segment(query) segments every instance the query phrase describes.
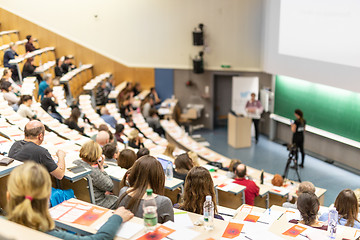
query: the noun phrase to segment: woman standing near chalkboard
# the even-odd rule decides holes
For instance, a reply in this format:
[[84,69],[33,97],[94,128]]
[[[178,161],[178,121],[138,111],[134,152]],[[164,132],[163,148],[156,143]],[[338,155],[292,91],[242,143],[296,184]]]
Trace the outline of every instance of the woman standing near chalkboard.
[[303,113],[300,109],[296,109],[294,113],[296,119],[291,125],[291,129],[293,133],[292,143],[295,144],[296,144],[296,160],[298,160],[298,150],[300,150],[302,159],[301,163],[299,166],[303,168],[304,166],[304,159],[305,155],[304,150],[304,133],[305,129],[306,121],[303,117]]

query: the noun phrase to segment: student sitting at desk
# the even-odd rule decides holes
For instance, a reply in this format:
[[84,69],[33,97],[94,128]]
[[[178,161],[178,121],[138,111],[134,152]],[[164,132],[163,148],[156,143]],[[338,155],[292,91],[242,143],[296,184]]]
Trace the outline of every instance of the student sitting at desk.
[[44,125],[40,121],[32,120],[25,125],[24,131],[25,139],[20,141],[16,141],[12,146],[9,151],[9,157],[23,162],[31,160],[36,162],[46,167],[46,168],[51,175],[60,180],[62,179],[65,173],[65,152],[59,149],[56,154],[58,158],[58,162],[56,164],[48,150],[41,146],[44,139],[45,129]]
[[153,189],[155,199],[157,207],[158,223],[164,223],[170,220],[174,222],[174,213],[171,200],[167,197],[163,196],[164,193],[165,177],[164,171],[160,162],[151,156],[147,155],[142,157],[135,162],[128,176],[128,182],[131,187],[124,187],[120,190],[119,197],[118,206],[124,206],[135,214],[135,216],[142,218],[143,216],[143,200],[146,195],[146,190],[149,188]]
[[175,149],[175,145],[171,143],[168,143],[164,152],[163,151],[163,155],[170,157],[172,159],[174,159],[174,157],[173,153]]
[[16,93],[20,93],[21,87],[17,84],[15,82],[12,78],[12,71],[9,69],[5,68],[3,72],[3,77],[2,75],[1,81],[5,81],[3,80],[10,82],[14,92]]
[[3,94],[3,98],[7,101],[9,106],[10,106],[16,111],[18,108],[18,103],[20,100],[20,99],[12,90],[11,83],[7,81],[3,81],[2,83],[1,81],[0,87]]
[[180,209],[199,214],[203,215],[203,205],[205,201],[207,195],[211,196],[214,203],[214,207],[215,211],[214,217],[218,219],[224,220],[221,216],[217,214],[216,199],[214,188],[214,184],[211,176],[208,170],[203,167],[195,167],[190,170],[186,178],[184,186],[184,191],[183,202],[179,204],[175,204],[174,207]]
[[64,60],[61,66],[62,72],[65,74],[69,72],[70,71],[71,71],[77,67],[72,63],[72,57],[65,56]]
[[297,208],[301,214],[302,220],[298,220],[294,219],[289,221],[291,223],[297,224],[299,223],[304,224],[308,226],[322,230],[327,230],[327,225],[326,225],[322,222],[317,220],[317,216],[320,206],[320,205],[319,201],[317,197],[314,193],[310,193],[306,192],[300,195],[297,202]]
[[135,129],[131,131],[129,135],[129,140],[128,145],[133,148],[139,149],[143,147],[144,147],[143,140],[143,138],[139,136],[139,131]]
[[38,96],[41,96],[40,100],[41,99],[43,98],[45,89],[47,89],[52,83],[52,75],[50,74],[44,74],[44,77],[42,83],[41,81],[39,85]]
[[175,168],[173,171],[173,177],[176,178],[180,179],[184,181],[185,181],[187,175],[189,171],[193,168],[193,164],[192,160],[188,155],[187,153],[182,153],[184,154],[181,154],[174,160]]
[[236,177],[235,171],[237,166],[242,163],[241,160],[237,159],[232,159],[230,162],[228,169],[228,172],[226,174],[227,177],[233,179]]
[[133,150],[127,149],[123,149],[120,153],[117,159],[117,163],[121,168],[130,169],[133,165],[137,159],[137,156]]
[[18,74],[17,67],[16,65],[12,65],[8,62],[13,59],[14,59],[19,56],[17,52],[16,53],[17,48],[17,44],[16,44],[12,42],[12,43],[9,44],[9,49],[5,51],[3,58],[3,63],[4,67],[11,69],[14,80],[18,80],[19,76]]
[[244,192],[245,192],[245,203],[249,205],[254,205],[254,201],[255,197],[259,195],[259,188],[255,183],[255,182],[251,180],[246,178],[247,173],[246,166],[245,164],[240,164],[236,167],[235,171],[236,177],[234,183],[245,186],[246,188]]
[[25,45],[25,49],[27,53],[30,52],[37,50],[38,50],[33,44],[34,40],[32,36],[33,35],[27,35],[26,38],[27,39],[27,43]]
[[115,132],[114,136],[118,142],[123,143],[124,143],[124,141],[121,137],[123,134],[124,136],[124,125],[122,124],[116,124],[115,128]]
[[[315,187],[312,183],[308,181],[305,181],[300,183],[297,190],[296,191],[296,195],[299,196],[303,193],[305,192],[314,193],[314,195],[316,190]],[[292,208],[297,209],[297,205],[296,202],[293,204],[289,202],[284,202],[282,206],[286,208]]]
[[63,61],[64,57],[60,57],[62,58],[57,58],[56,61],[55,72],[55,76],[60,78],[61,77],[65,74],[64,73],[62,70],[61,66],[63,63]]
[[[110,177],[104,170],[103,163],[104,165],[104,160],[102,157],[102,150],[99,144],[93,141],[88,141],[90,142],[85,143],[80,150],[80,155],[81,160],[77,160],[73,162],[75,164],[91,170],[90,177],[91,175],[94,191],[95,201],[96,205],[111,209],[115,209],[115,207],[118,197],[114,195],[106,194],[108,192],[113,190],[113,183]],[[97,167],[93,167],[96,163]]]
[[65,124],[71,129],[73,129],[81,133],[84,133],[84,127],[79,127],[78,122],[79,116],[80,118],[81,113],[79,109],[80,108],[73,108],[72,110],[69,118],[65,120]]
[[115,128],[117,123],[116,119],[114,117],[110,115],[109,111],[106,107],[102,107],[100,111],[101,115],[101,118],[108,124],[113,128]]
[[24,118],[35,119],[36,119],[36,114],[33,110],[32,112],[31,106],[33,101],[32,100],[32,96],[28,95],[22,95],[19,102],[19,109],[18,107],[17,113]]
[[105,162],[109,162],[117,164],[117,159],[119,155],[119,150],[116,144],[114,143],[109,143],[103,146],[103,153],[105,157]]
[[125,119],[126,121],[127,122],[128,122],[132,115],[132,112],[131,101],[129,97],[127,98],[122,102],[121,103],[119,110],[121,117]]
[[95,98],[96,106],[102,106],[106,105],[106,104],[108,100],[106,95],[105,94],[106,82],[104,81],[102,81],[99,85],[96,90],[96,96]]
[[[352,190],[350,189],[346,189],[342,191],[341,191],[337,197],[335,201],[334,206],[338,212],[339,218],[338,222],[340,225],[352,227],[360,229],[359,214],[359,205],[356,196]],[[324,222],[328,220],[328,212],[320,216],[319,220]]]
[[53,93],[53,89],[49,87],[50,88],[46,88],[44,92],[44,96],[41,101],[41,107],[47,112],[55,119],[57,119],[61,124],[62,122],[62,116],[57,112],[56,108],[58,105],[58,101],[54,94]]
[[36,77],[39,83],[43,80],[41,76],[40,75],[35,73],[36,70],[38,66],[35,66],[34,63],[34,58],[31,57],[27,59],[23,67],[22,73],[22,77],[24,78],[34,76],[32,77]]
[[[40,165],[33,162],[28,162],[12,170],[8,180],[7,189],[7,210],[8,212],[7,219],[30,228],[43,232],[61,239],[74,240],[109,240],[114,238],[117,231],[121,224],[130,220],[134,215],[130,212],[122,207],[117,209],[104,225],[100,228],[96,234],[88,236],[78,236],[68,232],[60,230],[55,230],[55,225],[48,208],[52,185],[50,177],[45,168]],[[27,239],[25,235],[23,239]]]

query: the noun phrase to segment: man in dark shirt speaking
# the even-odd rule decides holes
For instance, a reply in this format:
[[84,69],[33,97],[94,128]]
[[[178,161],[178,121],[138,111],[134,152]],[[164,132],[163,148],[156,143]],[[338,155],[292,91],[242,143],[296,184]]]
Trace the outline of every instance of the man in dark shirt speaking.
[[45,129],[44,125],[40,121],[34,120],[27,123],[24,131],[25,135],[25,139],[20,141],[16,141],[12,146],[9,152],[9,157],[13,158],[20,161],[26,161],[31,160],[44,166],[48,170],[51,175],[60,180],[62,179],[65,173],[65,152],[59,149],[56,154],[58,158],[58,163],[56,164],[52,158],[48,150],[40,146],[44,139]]

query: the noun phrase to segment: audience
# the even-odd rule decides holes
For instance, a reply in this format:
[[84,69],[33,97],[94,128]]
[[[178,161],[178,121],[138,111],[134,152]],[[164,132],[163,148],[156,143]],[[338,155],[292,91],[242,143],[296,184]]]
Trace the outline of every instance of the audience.
[[232,159],[230,162],[228,169],[228,173],[227,171],[226,175],[229,179],[230,178],[234,179],[236,177],[235,172],[237,166],[242,163],[241,160],[237,159]]
[[139,136],[139,131],[136,129],[135,129],[131,131],[130,134],[129,138],[128,145],[133,148],[139,149],[143,147],[144,147],[143,140],[143,138]]
[[61,239],[74,240],[87,240],[91,239],[96,240],[109,240],[114,238],[120,225],[124,222],[126,222],[132,218],[133,214],[124,208],[118,208],[102,227],[93,236],[78,236],[66,231],[55,229],[55,224],[48,209],[52,183],[49,175],[43,166],[35,163],[29,162],[18,167],[11,172],[7,185],[7,219],[14,222],[22,225],[48,234]]
[[138,159],[143,156],[148,155],[150,155],[150,153],[149,149],[144,147],[145,148],[140,148],[137,153],[136,156],[137,154],[137,159]]
[[259,188],[255,183],[255,182],[246,178],[247,173],[247,169],[245,164],[239,164],[235,169],[235,173],[236,177],[234,183],[245,186],[247,188],[244,190],[245,194],[245,203],[249,205],[254,205],[254,201],[255,197],[259,195]]
[[59,121],[61,124],[63,121],[63,119],[61,115],[57,112],[56,108],[58,105],[58,101],[54,94],[53,93],[53,89],[51,88],[46,88],[44,92],[44,96],[41,101],[41,107],[47,112],[55,119]]
[[32,100],[32,96],[28,95],[24,95],[20,97],[19,106],[17,113],[21,116],[25,118],[34,119],[37,117],[35,112],[33,110],[32,112],[31,106],[33,101]]
[[105,96],[108,96],[109,95],[111,91],[115,90],[115,87],[114,78],[113,77],[109,78],[106,82],[106,86],[104,92],[105,90]]
[[62,179],[65,173],[65,152],[59,149],[56,154],[59,162],[55,163],[48,150],[40,146],[44,139],[45,131],[45,127],[41,122],[36,120],[32,120],[26,124],[24,131],[25,139],[20,141],[16,141],[12,146],[9,151],[8,157],[16,159],[23,162],[31,160],[36,162],[45,166],[49,173],[53,176],[58,179]]
[[108,124],[113,128],[115,129],[116,127],[117,122],[115,118],[114,117],[110,115],[109,111],[106,107],[102,107],[100,111],[101,113],[101,118]]
[[38,91],[38,95],[42,97],[39,99],[42,99],[43,98],[45,89],[49,88],[52,83],[52,75],[50,74],[45,74],[44,77],[43,81],[40,82]]
[[323,230],[327,230],[327,225],[324,224],[324,223],[317,220],[317,216],[320,206],[320,205],[319,201],[317,197],[314,193],[305,192],[300,195],[299,196],[297,203],[297,208],[299,211],[301,215],[302,220],[296,220],[294,219],[289,221],[289,222],[297,224],[299,223],[304,224],[311,227]]
[[101,132],[100,130],[96,136],[96,143],[97,143],[102,147],[109,143],[110,141],[110,134],[106,131],[102,130]]
[[128,176],[128,182],[131,187],[124,187],[120,190],[119,197],[118,206],[123,206],[133,212],[135,216],[142,218],[143,216],[143,200],[146,195],[146,190],[150,187],[153,191],[153,195],[154,195],[157,207],[158,223],[164,223],[170,220],[174,222],[174,213],[171,201],[168,197],[163,196],[164,192],[165,176],[163,169],[159,161],[153,157],[148,155],[138,159],[133,166]]
[[22,74],[22,78],[32,77],[36,77],[39,83],[43,80],[41,76],[40,75],[35,73],[37,69],[35,69],[39,66],[35,66],[34,63],[34,58],[31,57],[27,59],[23,67]]
[[137,159],[137,156],[133,150],[127,149],[125,149],[121,151],[117,159],[117,163],[121,168],[130,169],[133,165]]
[[[359,214],[359,206],[358,201],[354,192],[350,189],[346,189],[342,191],[341,191],[337,197],[335,201],[334,206],[338,212],[338,216],[339,218],[338,222],[340,225],[352,227],[360,229]],[[325,222],[328,220],[328,212],[320,216],[319,220]]]
[[[93,141],[88,141],[90,142],[85,143],[80,150],[80,155],[81,160],[77,160],[72,163],[83,167],[87,169],[91,170],[90,175],[92,179],[95,201],[96,205],[111,209],[115,209],[115,207],[118,197],[110,194],[105,194],[109,191],[112,191],[114,186],[113,182],[108,174],[104,170],[104,159],[102,156],[102,150],[99,144]],[[98,166],[92,166],[96,164]]]
[[79,108],[73,108],[70,115],[68,119],[65,120],[65,124],[71,129],[73,129],[79,131],[80,133],[84,133],[84,127],[79,127],[78,122],[79,117],[81,116],[81,112]]
[[187,176],[185,181],[184,188],[183,202],[180,204],[175,204],[174,207],[183,210],[195,213],[202,215],[203,213],[203,205],[206,199],[206,195],[210,195],[214,204],[214,209],[215,211],[214,216],[215,218],[223,220],[221,216],[217,214],[216,195],[215,196],[214,184],[211,176],[208,170],[203,167],[195,167],[190,170]]
[[104,145],[102,149],[103,149],[103,153],[105,157],[105,162],[117,163],[117,159],[119,155],[119,150],[116,144],[112,143],[107,143],[109,144]]
[[20,100],[20,99],[12,90],[11,83],[7,81],[2,81],[0,85],[1,90],[3,94],[3,98],[7,101],[9,106],[10,106],[16,111],[18,108],[18,104]]
[[[314,195],[316,190],[315,187],[312,183],[308,181],[305,181],[300,183],[297,190],[296,191],[296,195],[299,196],[303,193],[306,192],[310,193],[314,193]],[[292,208],[297,209],[297,203],[293,204],[289,202],[284,202],[282,206],[286,208]]]
[[133,95],[133,96],[137,96],[140,92],[141,93],[142,90],[141,85],[139,82],[136,82],[132,90],[134,94]]
[[123,134],[124,136],[124,128],[125,128],[123,124],[116,124],[115,128],[115,132],[114,136],[118,142],[124,143],[124,141],[121,137]]
[[174,160],[175,165],[175,169],[173,171],[173,177],[176,178],[186,181],[185,180],[188,173],[193,167],[193,163],[190,157],[185,153],[183,153],[176,157],[175,162]]
[[[108,132],[109,130],[109,128],[107,124],[100,124],[98,128],[97,129],[100,133],[100,131],[104,131]],[[96,141],[97,134],[95,134],[90,138],[95,141]]]
[[132,115],[131,103],[130,98],[128,98],[126,99],[122,102],[119,110],[121,117],[125,119],[127,123],[130,119],[130,118]]
[[15,82],[12,78],[12,71],[10,69],[6,68],[5,68],[3,72],[3,77],[2,75],[1,81],[7,81],[11,83],[11,86],[13,90],[15,93],[19,93],[21,89],[21,87],[17,84]]
[[26,52],[31,52],[37,50],[38,50],[33,44],[34,40],[32,36],[33,35],[28,35],[26,36],[27,42],[25,45],[25,48]]

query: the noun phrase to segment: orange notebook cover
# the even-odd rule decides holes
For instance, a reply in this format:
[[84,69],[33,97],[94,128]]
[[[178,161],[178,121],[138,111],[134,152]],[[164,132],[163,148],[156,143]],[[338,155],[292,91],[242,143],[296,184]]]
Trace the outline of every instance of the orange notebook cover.
[[298,225],[295,225],[293,226],[289,229],[283,233],[281,234],[286,235],[291,237],[295,237],[299,235],[304,231],[306,230],[306,228]]
[[166,237],[172,233],[176,231],[174,230],[169,228],[162,225],[161,225],[152,232],[147,233],[136,240],[149,240],[147,239],[154,240],[158,240],[162,239]]
[[229,222],[229,223],[222,236],[224,238],[232,239],[240,235],[242,229],[244,225],[244,224]]
[[245,221],[252,222],[256,223],[260,217],[261,216],[259,216],[248,214],[244,220]]
[[100,207],[93,206],[93,207],[80,217],[74,221],[74,223],[86,226],[90,226],[91,225],[98,219],[108,211],[109,211],[108,209],[98,208]]

